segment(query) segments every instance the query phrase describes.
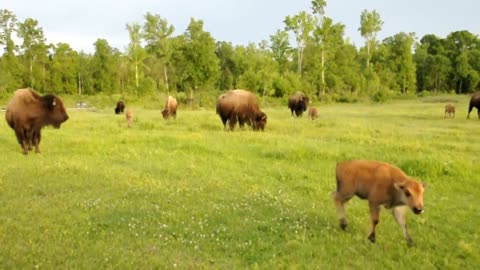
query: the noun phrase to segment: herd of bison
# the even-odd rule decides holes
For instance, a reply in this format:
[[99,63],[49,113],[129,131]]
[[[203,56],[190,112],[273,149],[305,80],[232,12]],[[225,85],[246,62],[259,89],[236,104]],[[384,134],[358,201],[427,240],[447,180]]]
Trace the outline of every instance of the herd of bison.
[[[336,180],[337,188],[332,195],[337,211],[340,227],[345,230],[347,226],[344,204],[355,196],[368,200],[371,219],[371,228],[368,238],[371,242],[375,242],[375,228],[379,221],[380,206],[391,209],[394,217],[401,228],[405,239],[409,245],[415,244],[407,232],[405,214],[408,207],[416,214],[423,213],[423,198],[424,184],[408,176],[399,168],[391,164],[375,161],[361,160],[339,161],[336,166]],[[50,94],[41,96],[31,88],[17,90],[6,107],[5,117],[8,124],[14,131],[17,139],[25,156],[34,147],[36,152],[40,153],[41,129],[45,126],[52,126],[58,129],[69,117],[62,101],[58,96]],[[254,130],[264,131],[267,121],[267,115],[261,111],[256,95],[246,90],[237,89],[228,91],[219,96],[216,103],[216,112],[219,116],[225,129],[232,132],[237,122],[241,129],[246,124]],[[301,92],[297,92],[288,98],[288,106],[293,116],[300,117],[307,109],[310,102],[308,97]],[[161,113],[164,119],[176,118],[177,102],[174,97],[168,96],[165,106]],[[126,104],[122,101],[118,101],[115,110],[115,114],[125,114],[129,128],[133,126],[134,115],[132,109],[124,112]],[[467,118],[475,106],[480,120],[480,91],[471,96]],[[455,117],[455,106],[448,103],[445,107],[445,117]],[[318,117],[318,110],[311,106],[307,115],[313,120]]]

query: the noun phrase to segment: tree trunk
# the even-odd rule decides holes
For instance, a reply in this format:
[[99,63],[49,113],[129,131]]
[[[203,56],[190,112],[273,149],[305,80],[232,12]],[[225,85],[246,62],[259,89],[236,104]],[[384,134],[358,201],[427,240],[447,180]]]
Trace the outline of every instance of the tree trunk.
[[322,48],[321,59],[321,69],[322,67],[321,76],[321,81],[322,95],[325,95],[325,67],[324,69],[325,63],[325,52]]
[[164,69],[164,78],[167,91],[168,96],[169,94],[169,84],[167,71],[167,67],[165,64]]

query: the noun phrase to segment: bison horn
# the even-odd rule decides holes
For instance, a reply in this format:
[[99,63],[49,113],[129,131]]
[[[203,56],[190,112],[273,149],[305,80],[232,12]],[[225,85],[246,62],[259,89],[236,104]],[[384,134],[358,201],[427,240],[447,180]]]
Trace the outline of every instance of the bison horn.
[[52,105],[55,106],[56,106],[56,101],[54,97]]

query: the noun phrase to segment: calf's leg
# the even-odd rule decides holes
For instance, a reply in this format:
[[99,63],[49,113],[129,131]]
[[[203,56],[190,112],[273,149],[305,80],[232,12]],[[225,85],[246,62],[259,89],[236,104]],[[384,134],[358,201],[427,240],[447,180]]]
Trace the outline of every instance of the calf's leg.
[[347,222],[344,205],[350,198],[345,199],[338,191],[336,191],[332,193],[333,200],[336,207],[337,213],[339,220],[340,228],[344,230],[345,230],[347,226]]
[[414,246],[414,241],[413,241],[408,233],[406,223],[406,215],[407,207],[403,206],[398,206],[400,207],[393,207],[392,212],[396,221],[400,226],[402,230],[404,237],[406,240],[408,245],[410,246]]
[[371,229],[368,238],[372,243],[375,243],[376,239],[375,234],[375,229],[379,221],[380,206],[376,204],[370,203],[369,204],[370,208],[371,222]]

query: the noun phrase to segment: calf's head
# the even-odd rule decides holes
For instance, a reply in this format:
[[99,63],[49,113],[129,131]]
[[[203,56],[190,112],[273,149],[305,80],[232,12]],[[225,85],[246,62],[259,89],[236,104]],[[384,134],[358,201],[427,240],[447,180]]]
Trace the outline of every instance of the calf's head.
[[399,182],[394,184],[395,188],[401,192],[405,202],[415,214],[421,214],[424,210],[423,195],[425,187],[425,184],[414,180],[404,180],[403,182]]

